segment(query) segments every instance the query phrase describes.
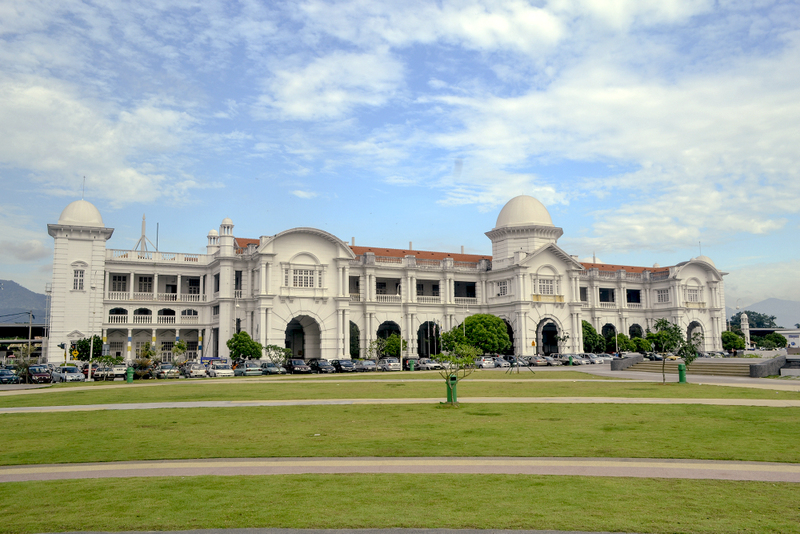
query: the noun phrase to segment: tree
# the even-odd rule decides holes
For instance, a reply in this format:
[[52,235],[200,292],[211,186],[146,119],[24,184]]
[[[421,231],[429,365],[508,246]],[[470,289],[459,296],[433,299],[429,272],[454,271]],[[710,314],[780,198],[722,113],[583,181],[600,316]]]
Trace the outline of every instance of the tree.
[[398,357],[399,358],[401,354],[401,344],[402,346],[402,350],[407,350],[407,341],[404,339],[401,340],[400,336],[394,331],[386,340],[386,341],[383,353],[388,356]]
[[242,359],[259,359],[263,351],[263,346],[259,343],[253,340],[246,331],[240,331],[232,336],[226,343],[229,350],[231,359],[235,360]]
[[277,345],[268,345],[263,348],[264,354],[267,360],[278,365],[282,365],[293,356],[292,349],[281,347]]
[[636,344],[625,334],[619,333],[616,337],[616,343],[614,343],[614,339],[612,337],[612,343],[614,344],[614,348],[618,350],[618,352],[633,352],[636,348]]
[[479,349],[480,354],[501,353],[511,347],[511,342],[505,322],[497,316],[486,314],[475,314],[466,318],[464,322],[441,336],[444,352],[453,352],[458,344],[467,344]]
[[151,376],[153,367],[157,364],[158,351],[153,343],[147,343],[139,349],[136,359],[134,361],[134,376],[139,379],[142,379]]
[[583,340],[583,350],[588,353],[605,352],[606,344],[604,339],[589,322],[582,320]]
[[[663,318],[656,321],[654,327],[656,331],[647,333],[648,340],[652,339],[657,340],[661,347],[661,350],[669,350],[683,359],[687,367],[696,359],[698,347],[702,342],[702,334],[699,332],[694,332],[689,340],[684,337],[683,328]],[[665,383],[665,373],[666,357],[662,361],[662,383]]]
[[183,364],[189,359],[185,356],[188,350],[188,346],[184,340],[177,340],[173,345],[172,349],[173,359],[173,363],[179,366]]
[[90,342],[88,338],[81,339],[76,342],[76,348],[79,353],[77,358],[82,361],[89,361],[90,357],[90,348],[91,350],[92,359],[102,356],[103,345],[102,340],[99,336],[92,336],[93,344],[93,350],[90,346]]
[[451,347],[451,349],[435,356],[435,359],[442,363],[443,369],[439,372],[446,382],[446,386],[449,394],[450,406],[458,407],[456,388],[458,382],[473,372],[475,368],[474,365],[475,360],[481,353],[479,348],[465,343],[457,343]]
[[746,313],[748,317],[748,323],[751,328],[779,328],[775,321],[777,316],[764,314],[748,310],[743,311],[739,311],[730,318],[731,327],[735,326],[740,327],[742,313]]
[[646,339],[641,337],[637,337],[630,340],[633,342],[635,351],[643,354],[647,352],[651,351],[651,343]]
[[360,345],[359,341],[360,333],[358,326],[353,322],[351,320],[350,325],[350,353],[351,359],[355,358],[355,359],[359,358],[360,352]]
[[745,347],[745,343],[744,338],[731,331],[726,331],[721,334],[722,345],[724,350],[730,352],[734,350],[743,350]]
[[384,338],[377,338],[369,343],[367,350],[367,355],[369,359],[378,359],[384,355],[387,340]]
[[788,340],[782,335],[776,332],[765,335],[765,339],[772,342],[776,347],[786,347],[788,344]]

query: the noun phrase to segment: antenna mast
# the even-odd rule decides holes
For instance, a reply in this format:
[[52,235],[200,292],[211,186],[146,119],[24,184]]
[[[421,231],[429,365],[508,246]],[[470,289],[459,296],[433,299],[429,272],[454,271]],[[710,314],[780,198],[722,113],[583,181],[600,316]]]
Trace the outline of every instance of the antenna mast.
[[142,226],[142,233],[140,238],[133,250],[138,251],[141,253],[148,252],[147,243],[149,243],[157,253],[158,249],[157,246],[152,243],[146,236],[146,219],[143,213]]

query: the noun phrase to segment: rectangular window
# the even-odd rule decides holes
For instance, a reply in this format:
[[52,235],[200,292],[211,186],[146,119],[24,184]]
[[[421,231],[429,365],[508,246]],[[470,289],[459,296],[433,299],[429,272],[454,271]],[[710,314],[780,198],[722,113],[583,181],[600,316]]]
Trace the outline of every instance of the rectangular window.
[[586,287],[580,287],[580,301],[585,303],[588,302],[588,288]]
[[657,300],[658,303],[665,303],[669,302],[669,290],[667,289],[658,289],[660,290],[656,290]]
[[384,282],[376,282],[376,294],[379,295],[385,295],[386,293],[386,283]]
[[112,275],[111,280],[112,284],[111,291],[116,292],[123,292],[127,291],[127,275]]
[[700,293],[698,289],[688,289],[687,292],[687,298],[688,302],[699,302],[700,300]]
[[138,282],[138,292],[143,293],[149,293],[153,291],[153,277],[140,276]]
[[235,271],[234,284],[234,290],[242,290],[242,271]]
[[627,303],[641,303],[641,290],[636,290],[626,289],[626,299]]
[[84,290],[84,270],[80,269],[76,269],[74,272],[73,290]]
[[174,342],[170,341],[163,341],[161,344],[161,351],[164,352],[171,352],[173,348],[174,344]]
[[295,269],[293,272],[293,287],[301,287],[314,288],[314,271],[310,270]]
[[508,282],[506,281],[502,281],[497,283],[498,289],[498,296],[504,296],[508,294]]
[[196,295],[200,293],[200,282],[199,278],[194,279],[190,278],[188,281],[188,293],[192,295]]
[[554,295],[554,281],[549,279],[539,279],[539,294],[544,295]]
[[599,301],[602,302],[611,303],[616,302],[615,295],[615,290],[612,288],[599,288]]
[[109,348],[111,356],[121,356],[124,348],[124,342],[109,342]]
[[150,341],[136,341],[135,344],[135,353],[136,357],[140,357],[142,352],[143,348],[150,345]]
[[440,295],[440,291],[439,286],[440,285],[436,284],[432,286],[432,290],[433,296],[439,297]]
[[214,292],[217,293],[220,291],[220,274],[218,273],[214,275]]
[[418,283],[416,285],[416,294],[419,295],[423,295],[424,291],[424,284]]
[[198,342],[196,341],[187,341],[186,343],[187,347],[187,351],[191,351],[196,352],[198,349]]
[[219,315],[219,311],[220,309],[219,305],[217,305],[212,307],[212,315],[217,316]]

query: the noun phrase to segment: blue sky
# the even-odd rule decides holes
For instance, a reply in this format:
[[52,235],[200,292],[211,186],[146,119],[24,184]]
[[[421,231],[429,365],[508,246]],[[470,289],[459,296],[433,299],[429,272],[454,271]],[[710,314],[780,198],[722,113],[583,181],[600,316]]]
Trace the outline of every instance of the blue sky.
[[157,222],[161,251],[203,252],[207,233],[225,217],[233,218],[235,236],[256,238],[299,226],[318,227],[359,245],[417,249],[492,253],[485,232],[493,228],[499,210],[513,195],[528,194],[541,199],[565,234],[558,242],[569,253],[622,265],[671,265],[698,255],[700,247],[726,273],[727,304],[747,304],[771,297],[800,300],[800,217],[800,7],[797,2],[629,0],[382,2],[373,0],[268,2],[199,0],[116,2],[5,0],[0,6],[0,146],[2,275],[41,293],[51,274],[52,242],[45,229],[69,202],[80,197],[85,175],[85,198],[99,207],[107,226],[116,228],[108,247],[131,248],[138,240],[143,212],[153,241]]

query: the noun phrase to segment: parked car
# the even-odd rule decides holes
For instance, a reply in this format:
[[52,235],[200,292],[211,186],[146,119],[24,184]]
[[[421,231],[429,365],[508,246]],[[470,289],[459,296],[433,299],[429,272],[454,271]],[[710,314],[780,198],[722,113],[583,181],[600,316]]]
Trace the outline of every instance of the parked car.
[[311,367],[313,373],[322,374],[332,374],[336,372],[336,370],[327,360],[321,359],[311,359],[307,361],[308,366]]
[[20,378],[15,374],[7,369],[0,369],[0,384],[20,384]]
[[546,363],[545,365],[548,366],[561,366],[562,362],[561,361],[550,356],[545,356],[544,359]]
[[74,366],[61,366],[54,371],[51,376],[53,382],[82,382],[86,380],[86,378],[78,368]]
[[485,356],[481,357],[475,359],[475,367],[483,369],[490,368],[495,368],[495,363],[492,357]]
[[93,380],[97,381],[101,381],[112,380],[113,382],[114,376],[113,371],[111,367],[101,366],[93,371]]
[[292,374],[308,374],[312,373],[311,367],[307,365],[305,361],[301,359],[291,359],[287,361],[286,366],[287,373]]
[[350,360],[331,360],[330,363],[335,368],[337,372],[343,373],[348,372],[355,372],[356,370],[354,362]]
[[32,384],[51,383],[52,381],[51,375],[49,369],[44,365],[31,365],[20,377],[21,382]]
[[570,365],[570,357],[572,360],[572,366],[580,365],[584,365],[586,362],[577,354],[563,354],[559,357],[563,365]]
[[230,365],[225,363],[212,363],[209,368],[208,373],[209,377],[234,377],[234,372]]
[[378,363],[376,368],[380,371],[400,371],[401,367],[400,362],[396,358],[390,357],[388,358],[382,358]]
[[439,370],[443,369],[442,365],[438,362],[432,359],[428,358],[422,358],[417,362],[416,367],[420,370]]
[[506,368],[511,367],[511,365],[508,361],[501,357],[494,357],[495,367],[500,368]]
[[546,357],[540,356],[535,356],[530,358],[530,365],[533,366],[547,366],[548,364]]
[[187,378],[204,378],[208,376],[205,366],[199,363],[194,363],[184,366],[183,375]]
[[114,376],[107,376],[107,378],[113,380],[117,378],[125,379],[126,377],[128,367],[123,364],[118,364],[111,367],[111,374]]
[[172,364],[168,363],[163,363],[154,369],[154,374],[157,379],[176,379],[180,378],[180,372],[178,368]]
[[371,360],[360,360],[354,363],[356,371],[361,372],[368,372],[377,371],[377,366],[375,361]]
[[[84,377],[88,379],[89,367],[88,363],[83,365],[81,371],[84,376]],[[92,374],[93,376],[96,370],[96,369],[100,367],[100,364],[96,363],[92,363]]]
[[260,366],[260,364],[252,361],[247,361],[240,363],[235,367],[234,372],[234,376],[262,376],[263,372]]
[[262,374],[266,375],[279,374],[286,374],[287,370],[283,366],[276,364],[272,362],[262,362],[260,366],[262,370]]

